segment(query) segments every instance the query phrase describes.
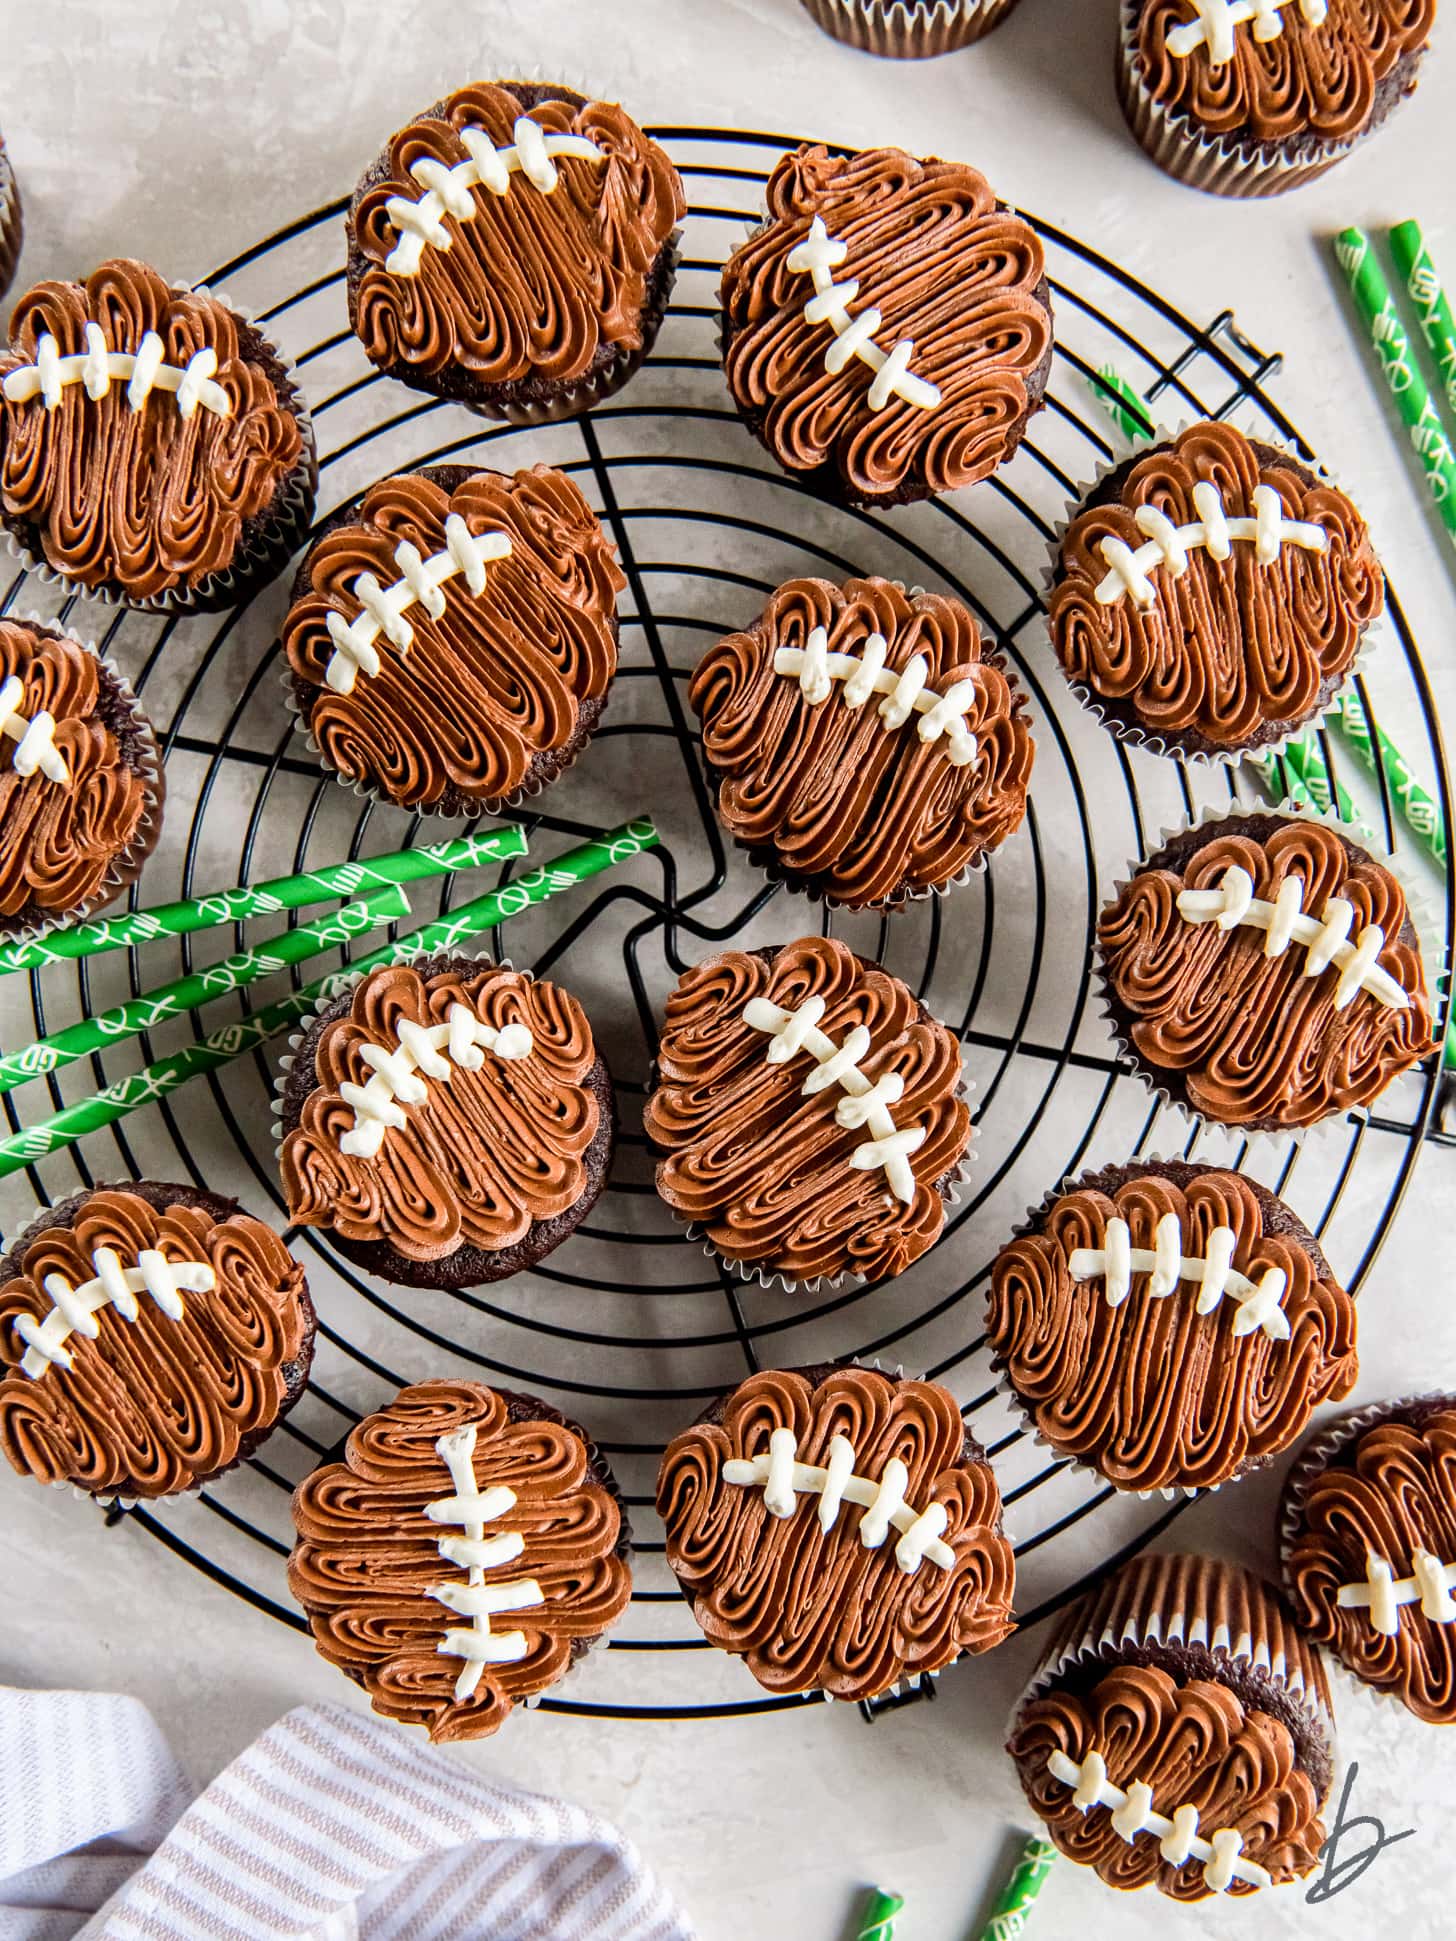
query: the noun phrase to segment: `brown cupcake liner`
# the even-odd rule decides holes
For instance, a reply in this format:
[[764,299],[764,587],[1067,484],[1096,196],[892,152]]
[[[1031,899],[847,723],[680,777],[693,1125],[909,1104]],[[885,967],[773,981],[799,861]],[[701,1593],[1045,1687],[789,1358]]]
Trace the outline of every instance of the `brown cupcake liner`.
[[24,239],[23,214],[18,184],[2,140],[0,140],[0,298],[8,290],[20,257]]
[[1013,11],[1019,0],[801,0],[813,20],[828,36],[861,50],[885,58],[910,59],[934,57],[965,47],[991,31]]

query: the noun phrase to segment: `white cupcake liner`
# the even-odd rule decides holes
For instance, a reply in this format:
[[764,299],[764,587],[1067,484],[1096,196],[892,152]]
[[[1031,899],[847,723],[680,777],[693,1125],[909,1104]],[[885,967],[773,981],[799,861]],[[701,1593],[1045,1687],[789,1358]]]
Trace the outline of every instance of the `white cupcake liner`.
[[1018,0],[801,0],[814,22],[830,37],[877,56],[904,59],[933,57],[965,47],[988,33],[1012,12]]
[[0,139],[0,296],[4,295],[12,281],[23,245],[24,235],[22,209],[18,185],[2,139]]

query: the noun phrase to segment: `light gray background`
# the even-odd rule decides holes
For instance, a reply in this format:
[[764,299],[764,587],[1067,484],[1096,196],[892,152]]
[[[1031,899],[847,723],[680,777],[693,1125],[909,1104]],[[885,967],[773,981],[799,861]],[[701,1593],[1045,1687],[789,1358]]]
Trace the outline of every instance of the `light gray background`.
[[[480,0],[459,9],[424,0],[350,6],[302,0],[25,4],[0,0],[0,119],[24,185],[29,237],[20,280],[80,273],[113,252],[149,257],[177,277],[196,276],[287,219],[343,192],[389,129],[465,78],[539,73],[624,102],[643,121],[741,125],[960,156],[984,168],[1002,194],[1098,244],[1197,318],[1233,302],[1247,331],[1289,353],[1277,397],[1360,496],[1444,702],[1456,695],[1451,560],[1334,295],[1325,236],[1351,219],[1375,226],[1416,212],[1456,278],[1456,196],[1452,175],[1456,50],[1445,22],[1418,96],[1368,150],[1312,190],[1253,207],[1199,198],[1160,177],[1123,133],[1111,86],[1112,0],[1031,0],[983,46],[930,65],[876,63],[823,39],[794,0]],[[588,1799],[631,1830],[710,1936],[838,1936],[856,1883],[872,1878],[909,1896],[902,1941],[946,1941],[969,1934],[1025,1814],[998,1749],[1007,1708],[1041,1643],[1032,1634],[943,1682],[940,1701],[870,1730],[840,1708],[696,1725],[631,1724],[536,1715],[461,1757],[502,1777]],[[88,1507],[5,1481],[0,1512],[0,1674],[22,1683],[117,1687],[146,1699],[201,1782],[285,1707],[310,1698],[344,1701],[349,1689],[306,1646],[132,1534],[100,1535]],[[1091,1877],[1063,1864],[1042,1897],[1037,1934],[1099,1933],[1354,1937],[1394,1925],[1413,1940],[1450,1932],[1450,1814],[1456,1802],[1456,1744],[1342,1683],[1338,1688],[1344,1751],[1362,1764],[1356,1809],[1417,1830],[1341,1898],[1311,1910],[1296,1891],[1177,1912],[1151,1893],[1115,1900]],[[1447,1235],[1456,1207],[1456,1156],[1431,1150],[1373,1283],[1362,1333],[1362,1397],[1451,1382],[1456,1353]],[[1181,1522],[1177,1538],[1267,1565],[1272,1480],[1206,1501]]]

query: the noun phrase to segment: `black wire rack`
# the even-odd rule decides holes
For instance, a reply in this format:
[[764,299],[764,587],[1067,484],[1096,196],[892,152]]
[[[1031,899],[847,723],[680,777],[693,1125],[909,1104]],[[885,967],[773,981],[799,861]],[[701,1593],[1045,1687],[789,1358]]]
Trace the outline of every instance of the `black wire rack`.
[[[1187,1501],[1139,1500],[1049,1456],[995,1385],[983,1339],[984,1291],[993,1255],[1025,1208],[1071,1170],[1158,1151],[1241,1165],[1293,1201],[1352,1290],[1363,1288],[1416,1165],[1436,1097],[1435,1064],[1398,1082],[1371,1116],[1325,1127],[1307,1141],[1244,1141],[1162,1109],[1117,1064],[1091,1001],[1087,959],[1097,909],[1129,860],[1202,806],[1250,798],[1248,781],[1124,750],[1069,698],[1044,638],[1042,591],[1052,531],[1081,486],[1126,451],[1088,382],[1111,362],[1151,401],[1162,424],[1229,415],[1254,434],[1309,449],[1265,389],[1281,361],[1247,341],[1227,309],[1202,328],[1095,250],[1042,221],[1058,329],[1049,401],[1014,462],[968,494],[883,515],[829,508],[775,469],[736,421],[720,375],[716,337],[718,275],[790,137],[671,126],[654,130],[682,170],[691,202],[675,299],[653,356],[625,390],[589,416],[529,432],[493,424],[379,378],[346,328],[341,202],[311,213],[221,267],[208,282],[254,315],[296,361],[320,440],[322,518],[386,473],[443,460],[558,465],[593,499],[626,569],[621,665],[607,717],[584,761],[530,807],[531,863],[641,808],[658,818],[664,844],[590,887],[508,920],[487,941],[495,954],[563,978],[585,1001],[616,1076],[625,1119],[613,1181],[582,1229],[538,1270],[485,1290],[454,1295],[381,1288],[352,1270],[316,1231],[291,1231],[320,1311],[319,1351],[306,1396],[256,1458],[178,1505],[110,1512],[288,1627],[304,1629],[284,1584],[290,1488],[403,1382],[458,1372],[543,1394],[585,1422],[625,1485],[637,1537],[632,1614],[548,1708],[644,1719],[744,1715],[812,1701],[764,1696],[743,1668],[704,1645],[667,1572],[651,1496],[660,1448],[713,1397],[755,1368],[859,1355],[948,1383],[996,1465],[1018,1558],[1018,1616],[1032,1623],[1179,1516]],[[798,573],[873,573],[950,590],[969,602],[1030,693],[1038,752],[1027,824],[968,886],[888,919],[832,917],[834,932],[888,965],[961,1034],[975,1088],[977,1162],[939,1247],[896,1282],[798,1300],[734,1281],[683,1234],[654,1195],[640,1112],[662,999],[684,967],[726,942],[778,942],[830,924],[820,907],[776,890],[723,843],[705,792],[684,685],[705,644],[753,619],[774,585]],[[277,637],[284,583],[228,615],[177,623],[89,608],[20,573],[0,610],[57,612],[124,666],[165,741],[168,821],[134,905],[437,838],[454,828],[375,805],[321,773],[285,713]],[[276,1056],[256,1053],[28,1171],[43,1205],[99,1181],[148,1176],[228,1190],[283,1225],[269,1111]],[[19,1042],[241,946],[240,926],[32,974]],[[1449,828],[1451,793],[1431,691],[1396,596],[1363,700],[1417,766],[1436,776]],[[134,1068],[134,1044],[4,1098],[11,1128]],[[1423,870],[1382,774],[1370,783],[1327,735],[1325,760],[1411,875]],[[241,993],[141,1040],[147,1060],[249,1006]],[[414,893],[414,922],[482,890],[479,876]],[[1450,946],[1452,887],[1428,875],[1427,890]],[[864,1709],[871,1715],[934,1692],[925,1679]]]

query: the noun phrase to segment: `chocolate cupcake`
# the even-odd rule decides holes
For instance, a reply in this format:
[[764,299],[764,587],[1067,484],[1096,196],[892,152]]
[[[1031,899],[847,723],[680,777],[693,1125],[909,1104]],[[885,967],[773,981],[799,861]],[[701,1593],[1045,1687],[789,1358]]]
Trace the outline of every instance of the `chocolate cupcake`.
[[360,504],[327,521],[298,571],[282,636],[298,718],[324,762],[343,778],[396,805],[443,816],[495,814],[541,789],[574,762],[600,720],[617,661],[616,595],[626,583],[599,522],[575,483],[543,465],[514,475],[442,465],[382,480],[367,490]]
[[865,51],[888,58],[922,58],[936,56],[965,46],[985,35],[1009,16],[1018,0],[802,0],[813,19],[830,36]]
[[1280,1512],[1283,1576],[1297,1622],[1365,1684],[1402,1702],[1418,1719],[1456,1725],[1456,1455],[1456,1394],[1436,1393],[1365,1406],[1326,1423],[1307,1441],[1287,1479]]
[[297,1538],[288,1565],[289,1588],[306,1613],[317,1650],[366,1692],[375,1712],[426,1728],[435,1742],[481,1738],[497,1731],[515,1706],[555,1686],[623,1613],[630,1599],[629,1530],[616,1483],[583,1429],[544,1402],[466,1381],[438,1380],[405,1387],[391,1404],[361,1421],[347,1437],[342,1460],[319,1467],[294,1493],[292,1506]]
[[1094,1469],[1119,1488],[1145,1491],[1214,1488],[1265,1463],[1299,1437],[1316,1405],[1348,1395],[1357,1375],[1355,1304],[1334,1277],[1312,1235],[1281,1200],[1251,1179],[1216,1167],[1161,1160],[1089,1172],[1048,1197],[993,1265],[987,1339],[995,1361],[1035,1431],[1052,1449]]
[[13,940],[82,919],[103,908],[137,879],[160,834],[164,778],[154,734],[120,672],[75,638],[36,620],[0,619],[0,939]]
[[4,295],[13,278],[23,244],[23,218],[19,188],[2,137],[0,137],[0,296]]
[[1396,1077],[1429,1053],[1437,1042],[1420,941],[1401,885],[1389,868],[1337,828],[1317,819],[1274,813],[1247,813],[1210,821],[1177,834],[1140,865],[1098,917],[1097,956],[1110,1021],[1124,1053],[1149,1086],[1188,1111],[1247,1130],[1284,1131],[1308,1127],[1332,1115],[1367,1106]]
[[1206,191],[1236,197],[1265,197],[1301,185],[1326,171],[1374,132],[1413,88],[1436,19],[1435,0],[1206,0],[1122,0],[1117,79],[1125,119],[1140,145],[1168,174]]
[[667,1559],[709,1642],[743,1660],[760,1684],[775,1694],[822,1691],[832,1699],[861,1700],[995,1646],[1013,1630],[1014,1555],[1002,1531],[1002,1504],[994,1474],[946,1388],[848,1364],[758,1373],[725,1396],[667,1447],[659,1473],[656,1504],[665,1526]]
[[314,1315],[303,1271],[271,1228],[242,1211],[236,1201],[183,1185],[137,1182],[94,1188],[46,1210],[21,1234],[0,1264],[0,1442],[14,1470],[43,1483],[71,1485],[96,1497],[153,1500],[200,1488],[248,1458],[297,1400],[305,1385],[313,1353]]
[[1023,821],[1034,750],[1021,693],[998,655],[985,651],[975,618],[961,602],[941,595],[911,594],[885,579],[851,579],[841,587],[820,579],[796,579],[777,589],[757,623],[711,646],[694,671],[688,698],[702,725],[702,748],[721,823],[776,878],[834,904],[856,909],[892,907],[962,880]]
[[1049,603],[1051,642],[1072,689],[1120,737],[1172,755],[1228,758],[1277,744],[1324,712],[1349,676],[1384,605],[1384,579],[1363,518],[1344,494],[1293,457],[1249,438],[1229,424],[1199,423],[1117,467],[1091,492],[1060,539]]
[[492,1282],[534,1266],[573,1232],[601,1195],[610,1166],[616,1125],[613,1085],[582,1006],[562,987],[479,959],[444,955],[370,971],[317,1013],[294,1042],[277,1087],[281,1175],[291,1222],[327,1230],[346,1259],[399,1285],[452,1289]]
[[256,327],[213,294],[172,286],[145,264],[121,258],[102,265],[82,283],[44,282],[20,297],[11,316],[9,349],[0,358],[0,521],[26,562],[98,597],[156,613],[215,611],[237,604],[252,586],[276,572],[308,526],[317,476],[312,429],[305,404],[281,355]]
[[771,950],[722,952],[686,972],[668,1001],[644,1128],[662,1158],[655,1176],[660,1196],[729,1266],[746,1275],[779,1276],[790,1289],[827,1280],[893,1278],[939,1239],[972,1136],[959,1043],[901,981],[833,939],[812,937]]
[[888,506],[922,499],[982,480],[1011,457],[1044,397],[1052,359],[1052,318],[1041,242],[1032,227],[998,201],[983,177],[972,167],[883,148],[837,157],[821,146],[805,146],[780,158],[766,186],[767,218],[729,258],[721,282],[723,367],[735,406],[748,428],[786,472],[831,499],[854,506]]
[[413,119],[367,169],[354,193],[348,217],[348,315],[368,357],[380,370],[414,388],[461,401],[488,415],[524,423],[563,417],[601,400],[621,387],[645,359],[657,335],[675,277],[677,227],[687,208],[680,179],[669,158],[621,108],[556,87],[505,81],[464,86]]
[[1197,1901],[1217,1892],[1240,1896],[1311,1873],[1326,1835],[1320,1817],[1332,1780],[1336,1753],[1328,1692],[1318,1653],[1303,1640],[1272,1589],[1250,1573],[1210,1558],[1187,1555],[1136,1557],[1069,1610],[1015,1714],[1008,1746],[1026,1797],[1062,1855],[1094,1869],[1109,1886],[1130,1890],[1150,1883],[1175,1901]]

